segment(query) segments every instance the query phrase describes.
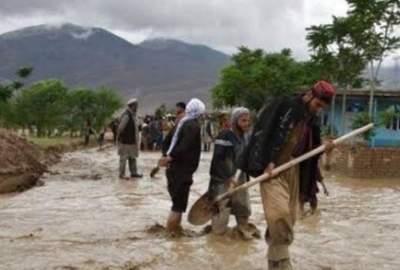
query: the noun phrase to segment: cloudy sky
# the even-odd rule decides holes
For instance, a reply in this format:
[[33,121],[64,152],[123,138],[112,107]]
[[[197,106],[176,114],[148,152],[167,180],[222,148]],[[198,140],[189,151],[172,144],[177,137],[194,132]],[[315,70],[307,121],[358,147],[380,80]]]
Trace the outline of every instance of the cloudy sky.
[[57,24],[68,22],[88,26],[102,27],[113,32],[134,43],[150,37],[164,37],[181,39],[189,42],[205,44],[229,53],[233,53],[237,46],[244,45],[254,48],[262,48],[268,51],[275,51],[285,47],[291,47],[296,57],[304,59],[308,54],[307,45],[305,39],[305,28],[310,25],[329,22],[332,15],[344,15],[347,8],[345,0],[208,0],[60,0],[1,0],[0,9],[0,34],[28,26],[40,24]]

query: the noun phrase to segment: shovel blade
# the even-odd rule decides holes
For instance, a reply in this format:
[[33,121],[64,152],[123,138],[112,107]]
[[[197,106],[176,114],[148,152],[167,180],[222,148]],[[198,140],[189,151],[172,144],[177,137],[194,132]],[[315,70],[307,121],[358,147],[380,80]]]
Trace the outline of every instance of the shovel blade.
[[218,210],[213,202],[209,200],[208,192],[207,192],[201,196],[193,205],[190,210],[188,216],[188,221],[193,225],[203,225],[210,221],[214,215],[218,212]]

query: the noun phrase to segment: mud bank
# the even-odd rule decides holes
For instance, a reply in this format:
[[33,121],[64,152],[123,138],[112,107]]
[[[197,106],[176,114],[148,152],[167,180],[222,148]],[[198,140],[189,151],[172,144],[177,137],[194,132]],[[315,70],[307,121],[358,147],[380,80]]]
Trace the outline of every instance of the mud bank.
[[48,166],[54,164],[60,160],[60,149],[54,147],[44,150],[38,146],[28,142],[27,140],[5,130],[0,130],[0,194],[26,190],[27,189],[37,184],[40,177],[43,173],[47,171]]

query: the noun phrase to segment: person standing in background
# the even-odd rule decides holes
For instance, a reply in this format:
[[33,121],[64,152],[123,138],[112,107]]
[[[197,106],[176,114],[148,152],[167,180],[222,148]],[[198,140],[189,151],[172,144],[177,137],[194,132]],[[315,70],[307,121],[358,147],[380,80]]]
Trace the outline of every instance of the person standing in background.
[[186,104],[183,102],[178,102],[176,105],[176,114],[175,125],[177,125],[181,119],[185,116]]
[[137,99],[134,98],[129,100],[127,104],[127,108],[121,117],[120,122],[118,129],[118,153],[120,157],[119,168],[119,175],[120,179],[124,179],[128,180],[130,178],[125,175],[126,163],[128,161],[130,173],[131,178],[142,178],[142,175],[138,173],[137,168],[137,159],[139,155],[139,132],[137,115],[138,103]]
[[211,145],[214,139],[213,137],[214,135],[214,130],[212,122],[209,116],[210,115],[205,115],[204,120],[202,126],[202,139],[204,148],[202,149],[206,152],[209,152],[211,149]]

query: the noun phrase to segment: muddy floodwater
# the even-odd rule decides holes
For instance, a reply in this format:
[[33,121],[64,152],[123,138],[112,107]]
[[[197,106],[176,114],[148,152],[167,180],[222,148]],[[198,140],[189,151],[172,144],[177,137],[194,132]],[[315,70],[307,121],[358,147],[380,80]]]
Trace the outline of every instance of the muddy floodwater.
[[[118,157],[113,147],[100,152],[95,149],[66,154],[63,160],[42,177],[45,184],[20,194],[4,195],[0,197],[0,269],[180,269],[219,269],[267,269],[266,245],[262,239],[248,242],[209,235],[201,235],[202,227],[196,227],[184,222],[184,227],[194,232],[190,235],[177,239],[166,238],[156,223],[164,225],[170,206],[164,174],[161,170],[157,179],[150,179],[148,175],[159,155],[154,153],[142,153],[139,164],[146,178],[135,181],[124,181],[117,178]],[[307,270],[320,269],[400,270],[400,180],[366,180],[346,179],[332,175],[325,178],[331,196],[320,195],[320,211],[315,215],[307,217],[297,222],[295,241],[291,249],[294,268]],[[190,205],[204,192],[208,184],[209,154],[203,154],[200,168],[196,175],[190,199]],[[253,214],[251,220],[264,232],[265,226],[258,187],[251,189]]]

